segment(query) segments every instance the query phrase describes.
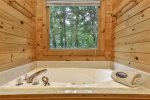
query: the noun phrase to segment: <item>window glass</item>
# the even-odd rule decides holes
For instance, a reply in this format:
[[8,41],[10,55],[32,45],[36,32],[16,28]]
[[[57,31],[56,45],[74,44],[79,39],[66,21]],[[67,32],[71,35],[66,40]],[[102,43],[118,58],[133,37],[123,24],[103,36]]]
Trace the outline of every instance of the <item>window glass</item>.
[[53,49],[84,49],[97,48],[98,38],[98,7],[92,6],[51,6],[50,8],[49,6],[50,14],[50,48]]

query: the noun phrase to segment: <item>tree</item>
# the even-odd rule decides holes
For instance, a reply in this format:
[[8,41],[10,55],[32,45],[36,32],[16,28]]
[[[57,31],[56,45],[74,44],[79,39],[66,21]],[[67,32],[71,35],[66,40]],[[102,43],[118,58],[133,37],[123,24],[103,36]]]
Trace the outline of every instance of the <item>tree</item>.
[[57,6],[54,6],[50,7],[51,16],[50,17],[50,34],[51,48],[96,48],[97,46],[97,42],[98,26],[98,22],[97,7],[81,6],[72,6],[68,7],[60,6],[62,7]]

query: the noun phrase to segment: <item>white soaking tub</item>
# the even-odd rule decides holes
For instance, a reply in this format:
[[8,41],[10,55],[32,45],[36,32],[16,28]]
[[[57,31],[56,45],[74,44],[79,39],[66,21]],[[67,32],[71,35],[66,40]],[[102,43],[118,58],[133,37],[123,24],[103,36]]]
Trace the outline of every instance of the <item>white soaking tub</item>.
[[[47,71],[43,73],[42,73],[35,78],[33,79],[39,80],[39,84],[37,85],[33,85],[32,83],[28,83],[24,80],[25,76],[25,75],[22,76],[2,86],[2,88],[124,88],[128,89],[129,87],[126,86],[116,82],[112,80],[111,76],[112,70],[110,69],[98,69],[80,68],[47,68],[46,67]],[[48,86],[44,86],[42,79],[43,76],[45,76],[49,78],[49,81],[50,85]],[[34,73],[46,68],[44,68],[38,68],[34,70],[26,74],[29,76]],[[19,78],[21,78],[23,80],[23,84],[21,85],[16,85]]]

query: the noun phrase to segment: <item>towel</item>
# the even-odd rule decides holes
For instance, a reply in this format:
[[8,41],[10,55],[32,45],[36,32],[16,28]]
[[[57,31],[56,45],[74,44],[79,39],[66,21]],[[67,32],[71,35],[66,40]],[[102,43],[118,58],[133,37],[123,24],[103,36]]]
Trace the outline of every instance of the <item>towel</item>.
[[118,70],[114,70],[111,75],[112,79],[115,81],[130,87],[136,87],[142,84],[142,77],[140,73],[133,71]]

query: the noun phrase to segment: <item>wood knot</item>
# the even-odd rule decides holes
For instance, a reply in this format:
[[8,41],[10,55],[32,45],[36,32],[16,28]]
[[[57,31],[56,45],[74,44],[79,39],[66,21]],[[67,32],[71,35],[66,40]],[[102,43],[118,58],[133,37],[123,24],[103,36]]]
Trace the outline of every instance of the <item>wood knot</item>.
[[132,31],[136,30],[134,29],[133,27]]
[[105,28],[102,32],[103,34],[105,32]]
[[44,45],[43,49],[47,48],[45,47]]
[[26,49],[21,50],[24,52],[25,50]]
[[129,62],[128,64],[130,65],[132,63]]
[[89,59],[84,59],[87,61],[89,61]]
[[2,28],[4,27],[0,25],[0,28]]
[[22,24],[24,24],[24,22],[22,21],[19,22]]
[[43,38],[42,34],[40,37],[41,38]]
[[146,15],[142,14],[142,18],[143,17]]
[[66,61],[71,61],[68,59],[66,59]]
[[10,27],[13,29],[14,29],[14,27]]
[[137,57],[134,58],[137,60],[139,60],[139,58]]
[[11,54],[11,59],[13,56],[13,54]]

